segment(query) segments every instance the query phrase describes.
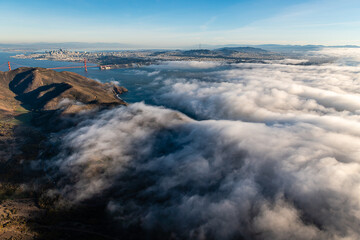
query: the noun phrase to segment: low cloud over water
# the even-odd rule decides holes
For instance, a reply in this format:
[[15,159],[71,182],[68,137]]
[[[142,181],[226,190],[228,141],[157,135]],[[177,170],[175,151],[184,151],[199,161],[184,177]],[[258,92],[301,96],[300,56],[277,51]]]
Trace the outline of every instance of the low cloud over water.
[[44,160],[49,174],[59,179],[58,188],[53,190],[74,204],[97,197],[106,203],[108,212],[117,224],[125,228],[135,226],[150,232],[162,232],[174,238],[215,239],[360,239],[360,69],[355,66],[346,66],[334,63],[322,65],[288,65],[277,62],[272,64],[243,63],[218,70],[215,65],[200,73],[201,77],[170,77],[162,72],[164,68],[160,66],[153,75],[162,78],[152,83],[158,86],[154,94],[155,102],[166,107],[157,107],[138,103],[100,113],[95,117],[83,121],[61,137],[61,151],[55,158]]

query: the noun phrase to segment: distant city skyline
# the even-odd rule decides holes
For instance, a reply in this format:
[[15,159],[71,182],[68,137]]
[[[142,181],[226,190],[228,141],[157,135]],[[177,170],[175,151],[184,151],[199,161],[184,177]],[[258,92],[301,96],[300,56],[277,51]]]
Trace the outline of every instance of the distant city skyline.
[[207,1],[203,0],[195,1],[136,0],[118,1],[112,0],[96,1],[90,0],[86,1],[80,0],[47,1],[41,0],[27,1],[23,0],[15,1],[6,1],[0,0],[0,43],[68,42],[95,42],[128,44],[133,46],[149,48],[166,48],[195,46],[200,44],[204,45],[245,44],[253,45],[260,44],[297,44],[301,45],[310,44],[337,45],[360,45],[360,2],[353,0],[295,0],[291,1],[275,0],[239,0]]

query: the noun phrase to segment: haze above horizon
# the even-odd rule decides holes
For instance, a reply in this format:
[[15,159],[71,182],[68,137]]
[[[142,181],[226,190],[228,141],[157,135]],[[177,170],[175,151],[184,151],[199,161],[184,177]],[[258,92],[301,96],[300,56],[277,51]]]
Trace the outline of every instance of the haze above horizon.
[[276,0],[272,1],[260,0],[241,0],[207,1],[203,0],[195,1],[135,0],[121,1],[109,0],[99,1],[89,0],[85,1],[81,0],[47,1],[40,0],[30,1],[21,0],[17,1],[6,1],[0,0],[0,43],[64,42],[97,42],[129,44],[140,47],[164,48],[169,47],[183,47],[200,44],[220,45],[225,44],[311,44],[336,45],[359,45],[360,34],[358,30],[360,26],[360,2],[353,0],[336,1],[332,0],[296,0],[290,1]]

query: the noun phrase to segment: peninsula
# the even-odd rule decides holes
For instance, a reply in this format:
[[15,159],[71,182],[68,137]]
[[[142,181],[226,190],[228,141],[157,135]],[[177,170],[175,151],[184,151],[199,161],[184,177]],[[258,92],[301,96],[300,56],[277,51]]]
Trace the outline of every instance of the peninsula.
[[47,51],[41,53],[19,54],[12,57],[24,59],[50,60],[54,61],[81,62],[85,59],[90,63],[98,64],[101,70],[117,68],[127,68],[140,67],[146,65],[155,64],[162,61],[218,61],[230,63],[249,62],[261,62],[265,60],[275,60],[284,59],[283,55],[258,48],[250,47],[227,47],[211,50],[206,49],[188,50],[166,50],[162,51],[152,50],[126,51],[112,51],[90,52],[70,51],[61,49],[57,50]]
[[[35,186],[40,177],[44,177],[44,172],[38,170],[30,164],[38,159],[52,153],[53,149],[46,144],[51,138],[52,133],[66,130],[77,124],[80,117],[89,117],[92,113],[127,104],[118,97],[127,89],[113,84],[103,84],[71,72],[59,72],[42,68],[18,68],[18,69],[6,72],[0,72],[0,191],[0,233],[1,239],[54,239],[65,229],[59,228],[60,222],[65,222],[71,225],[79,220],[69,220],[77,214],[73,212],[69,213],[60,212],[53,208],[47,198],[41,197],[42,192],[48,184],[53,185],[51,181],[36,188],[28,188],[24,185]],[[67,226],[67,231],[85,232],[94,231],[93,225],[82,228]],[[101,222],[98,226],[102,229]]]

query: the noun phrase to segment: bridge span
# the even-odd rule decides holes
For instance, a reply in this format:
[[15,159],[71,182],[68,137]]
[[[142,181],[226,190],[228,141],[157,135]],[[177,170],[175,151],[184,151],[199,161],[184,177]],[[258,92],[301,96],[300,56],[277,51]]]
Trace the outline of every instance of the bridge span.
[[[65,69],[80,68],[84,68],[84,69],[87,73],[88,68],[93,68],[95,67],[101,69],[101,67],[100,65],[92,66],[87,66],[87,62],[84,58],[83,65],[77,66],[69,65],[60,67],[56,67],[48,68],[46,69],[54,69],[52,70],[59,69]],[[7,64],[8,66],[9,71],[13,70],[12,69],[11,66],[13,65],[11,64],[17,65],[21,67],[29,67],[27,66],[8,61],[7,63],[4,63],[0,65],[0,67]]]

